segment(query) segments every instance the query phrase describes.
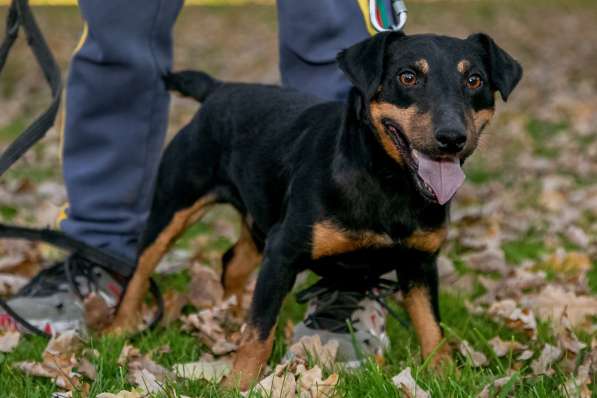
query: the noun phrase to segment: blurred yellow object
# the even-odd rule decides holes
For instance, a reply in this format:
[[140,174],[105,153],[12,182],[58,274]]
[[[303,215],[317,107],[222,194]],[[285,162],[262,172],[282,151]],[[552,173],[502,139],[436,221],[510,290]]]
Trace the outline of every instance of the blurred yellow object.
[[[197,5],[220,6],[230,6],[254,4],[261,5],[274,5],[276,0],[186,0],[184,5]],[[77,0],[30,0],[29,3],[34,6],[40,5],[41,6],[71,6],[79,4]],[[12,0],[0,0],[0,5],[9,5]]]

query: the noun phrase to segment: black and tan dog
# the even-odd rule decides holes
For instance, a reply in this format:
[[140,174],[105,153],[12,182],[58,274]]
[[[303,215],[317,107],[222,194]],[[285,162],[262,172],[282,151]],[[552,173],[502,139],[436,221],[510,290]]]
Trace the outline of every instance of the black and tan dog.
[[[464,40],[434,35],[407,35],[383,32],[340,53],[337,62],[353,84],[347,103],[321,101],[291,89],[253,84],[221,83],[200,72],[184,72],[167,77],[169,86],[204,103],[201,109],[188,125],[176,136],[163,155],[147,229],[142,237],[138,268],[130,282],[111,329],[128,332],[136,326],[150,275],[175,238],[215,203],[230,203],[242,214],[243,224],[239,242],[223,256],[223,283],[228,294],[239,294],[252,270],[261,266],[249,316],[235,361],[232,380],[244,387],[258,375],[270,355],[278,312],[298,273],[307,268],[329,278],[366,278],[395,270],[405,298],[405,305],[426,357],[443,341],[439,321],[436,258],[447,233],[449,202],[464,179],[461,166],[476,148],[481,132],[494,114],[494,96],[498,90],[505,101],[522,77],[522,67],[485,34],[475,34]],[[434,363],[448,354],[448,350],[439,348]]]

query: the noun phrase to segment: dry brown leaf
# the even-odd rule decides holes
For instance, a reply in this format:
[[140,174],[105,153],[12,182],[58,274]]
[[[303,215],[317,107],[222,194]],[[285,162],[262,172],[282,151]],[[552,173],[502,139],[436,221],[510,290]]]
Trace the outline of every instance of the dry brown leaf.
[[518,361],[525,361],[533,357],[534,353],[533,351],[529,350],[525,350],[515,359]]
[[324,346],[321,342],[320,335],[313,335],[309,336],[304,336],[296,343],[291,346],[289,350],[292,354],[300,358],[305,359],[312,358],[319,362],[322,366],[329,366],[333,364],[335,360],[339,343],[335,340],[329,340]]
[[580,351],[586,348],[586,344],[579,341],[576,335],[572,329],[572,326],[567,316],[566,310],[561,317],[559,326],[556,329],[556,336],[558,340],[558,346],[564,350],[566,354],[571,354],[575,356],[580,353]]
[[122,390],[116,394],[108,393],[102,393],[97,395],[96,398],[143,398],[145,394],[142,390],[138,389],[134,389],[133,391],[128,391]]
[[478,367],[486,366],[488,364],[488,360],[486,356],[481,352],[477,351],[472,347],[468,341],[464,340],[459,343],[459,352],[465,357],[469,358],[472,362],[473,366]]
[[2,273],[0,276],[0,296],[10,296],[14,294],[20,290],[24,286],[29,282],[29,278],[24,277],[10,274],[6,274]]
[[224,293],[221,281],[219,275],[212,269],[195,262],[190,268],[191,274],[191,280],[189,287],[188,297],[191,304],[199,309],[210,308],[219,304],[222,302]]
[[587,329],[591,329],[590,317],[597,316],[597,297],[582,295],[578,296],[573,292],[566,291],[563,287],[556,285],[548,285],[537,294],[527,295],[524,299],[524,303],[535,311],[538,317],[545,320],[550,320],[556,328],[565,310],[573,328],[581,327]]
[[497,379],[491,383],[487,384],[477,396],[476,398],[491,398],[495,397],[501,388],[507,384],[511,380],[512,376],[508,376]]
[[576,251],[567,252],[563,249],[559,249],[546,260],[538,266],[544,269],[553,271],[559,274],[564,273],[570,275],[577,275],[591,269],[592,263],[588,255]]
[[463,261],[468,265],[470,269],[481,272],[496,272],[502,275],[508,274],[509,268],[506,263],[504,252],[498,248],[489,248],[481,252],[472,253],[462,257]]
[[144,355],[134,346],[126,344],[123,348],[119,356],[118,363],[122,366],[126,365],[128,369],[128,373],[127,380],[132,384],[138,387],[149,394],[163,390],[163,386],[166,381],[174,378],[174,374],[151,359],[149,355]]
[[493,317],[494,320],[499,321],[504,321],[506,325],[516,330],[524,331],[532,337],[536,337],[537,327],[535,317],[532,310],[525,308],[522,309],[518,307],[515,301],[510,299],[506,299],[493,303],[488,310],[488,314]]
[[87,327],[91,330],[98,331],[102,330],[111,323],[114,313],[114,309],[109,307],[105,300],[94,292],[93,292],[87,296],[84,301],[85,321]]
[[337,373],[334,373],[324,380],[322,369],[315,365],[312,369],[307,369],[303,364],[299,364],[296,369],[295,373],[301,398],[326,398],[332,396],[336,387],[339,377]]
[[511,352],[517,352],[522,351],[527,349],[528,347],[516,341],[512,340],[504,341],[498,335],[488,342],[497,357],[501,357],[505,356]]
[[531,367],[534,375],[551,375],[554,371],[551,366],[560,359],[562,355],[562,350],[559,348],[546,343],[540,355],[536,360],[531,363]]
[[21,336],[20,332],[16,331],[8,331],[0,335],[0,352],[7,353],[11,352],[18,346]]
[[91,380],[95,380],[97,376],[97,371],[95,365],[85,358],[81,358],[77,366],[77,371]]
[[412,376],[410,367],[407,367],[397,375],[392,378],[392,381],[398,388],[401,391],[405,394],[407,398],[430,398],[431,396],[428,392],[422,389],[416,382]]
[[201,361],[180,364],[176,364],[173,366],[173,370],[177,377],[193,380],[205,380],[217,383],[226,375],[231,371],[231,361],[227,360],[206,361],[200,360]]
[[82,341],[75,331],[69,331],[57,336],[53,337],[48,344],[42,355],[43,362],[39,363],[35,362],[19,362],[14,365],[19,369],[28,375],[52,378],[55,384],[59,387],[66,390],[81,389],[82,385],[79,380],[79,375],[72,370],[78,363],[75,355],[82,347]]

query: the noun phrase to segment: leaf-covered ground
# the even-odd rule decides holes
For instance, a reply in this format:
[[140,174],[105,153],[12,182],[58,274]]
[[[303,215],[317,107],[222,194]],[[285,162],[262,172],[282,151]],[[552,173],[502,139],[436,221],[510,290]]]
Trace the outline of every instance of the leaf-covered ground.
[[[588,0],[410,2],[409,32],[436,32],[461,36],[477,31],[489,32],[499,44],[520,59],[525,68],[525,78],[508,104],[499,104],[497,116],[465,171],[468,179],[455,202],[449,241],[441,261],[442,287],[441,307],[447,339],[454,349],[454,363],[441,374],[432,373],[420,358],[414,332],[390,317],[388,321],[392,346],[382,361],[371,361],[363,369],[349,371],[329,363],[320,363],[324,373],[317,374],[316,364],[326,350],[320,347],[273,373],[273,391],[294,392],[293,379],[300,396],[392,397],[412,395],[407,367],[419,387],[418,398],[426,392],[435,397],[511,397],[596,396],[597,232],[597,3]],[[46,348],[46,339],[0,332],[0,395],[10,397],[46,397],[66,386],[77,396],[158,388],[157,396],[238,396],[238,391],[224,391],[211,381],[172,376],[177,364],[200,362],[213,364],[213,352],[225,352],[235,340],[235,328],[217,329],[229,320],[215,284],[204,282],[218,273],[220,255],[235,240],[237,220],[229,208],[218,208],[185,235],[163,265],[158,280],[168,295],[173,323],[135,338],[89,337],[82,342],[68,336]],[[275,8],[265,6],[185,8],[176,29],[176,68],[202,68],[223,79],[274,83],[278,80]],[[0,180],[0,220],[29,225],[51,225],[65,199],[59,170],[59,127]],[[0,148],[7,143],[47,103],[49,95],[26,47],[21,40],[0,79]],[[0,295],[6,295],[27,281],[42,263],[61,256],[46,247],[0,242]],[[64,71],[80,34],[81,24],[76,8],[40,8],[35,10]],[[287,350],[288,325],[300,321],[304,309],[289,296],[284,307],[270,364],[274,371]],[[191,101],[173,98],[170,136],[189,118],[198,106]],[[327,391],[308,389],[318,379],[334,387]],[[32,377],[24,371],[41,370],[54,378]],[[209,284],[209,296],[201,296],[198,281]],[[393,306],[404,315],[398,296]],[[252,396],[268,395],[254,390]],[[7,10],[0,7],[0,20]],[[205,266],[217,270],[211,275]],[[183,306],[183,316],[175,310]],[[192,263],[190,270],[180,267]]]

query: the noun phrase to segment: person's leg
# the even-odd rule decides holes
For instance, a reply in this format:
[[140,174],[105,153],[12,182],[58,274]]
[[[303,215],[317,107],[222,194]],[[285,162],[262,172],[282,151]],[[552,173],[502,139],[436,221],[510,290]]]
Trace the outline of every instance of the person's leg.
[[66,233],[93,245],[131,259],[135,257],[137,239],[145,222],[152,194],[153,184],[167,125],[169,95],[161,79],[162,74],[171,67],[172,59],[172,28],[182,6],[183,0],[106,0],[100,1],[80,0],[81,13],[86,23],[86,34],[72,59],[66,89],[66,102],[63,159],[63,172],[69,200],[66,219],[59,225]]
[[[136,241],[144,224],[152,194],[154,179],[166,130],[169,96],[160,76],[171,67],[172,55],[172,29],[183,0],[79,0],[81,12],[86,22],[85,33],[71,63],[67,85],[63,158],[64,176],[69,199],[68,218],[60,223],[66,234],[121,256],[134,260],[136,253]],[[83,297],[96,290],[110,307],[116,305],[121,289],[117,276],[106,272],[101,266],[75,254],[43,271],[8,301],[13,310],[31,324],[49,333],[85,327],[83,308],[72,289],[77,288]],[[0,318],[16,323],[9,315],[0,313]]]
[[363,13],[361,1],[355,0],[304,0],[300,1],[278,0],[279,49],[280,53],[280,71],[283,85],[316,95],[324,99],[337,100],[345,100],[350,86],[348,81],[336,65],[336,56],[338,52],[368,37],[371,32],[368,28],[368,21]]

